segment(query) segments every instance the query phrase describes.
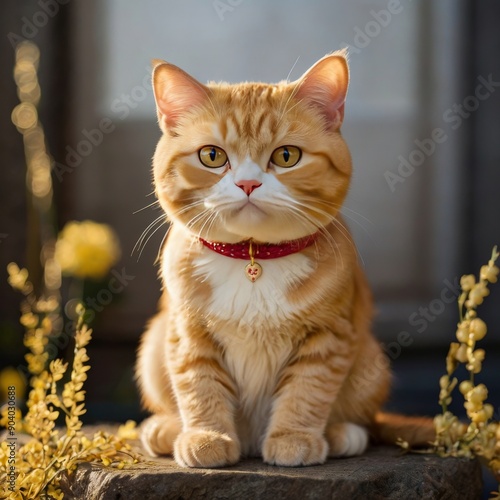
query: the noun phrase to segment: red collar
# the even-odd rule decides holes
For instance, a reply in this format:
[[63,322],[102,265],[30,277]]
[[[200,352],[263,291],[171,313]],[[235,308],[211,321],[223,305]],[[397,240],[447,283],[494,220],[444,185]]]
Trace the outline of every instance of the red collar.
[[277,244],[270,244],[252,243],[252,250],[253,256],[250,256],[250,240],[233,244],[229,243],[212,242],[199,238],[202,244],[213,251],[222,255],[232,258],[245,260],[249,260],[253,257],[260,260],[273,259],[300,252],[311,245],[317,240],[319,233],[316,233],[299,239],[287,241]]

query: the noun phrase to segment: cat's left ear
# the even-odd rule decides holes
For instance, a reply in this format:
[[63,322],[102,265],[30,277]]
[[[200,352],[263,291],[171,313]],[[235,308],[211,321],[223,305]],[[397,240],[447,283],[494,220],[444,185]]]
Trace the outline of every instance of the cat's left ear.
[[165,131],[175,126],[183,115],[195,107],[202,104],[208,97],[209,89],[178,67],[169,63],[159,60],[153,60],[153,87],[160,127]]
[[347,54],[346,50],[341,50],[326,56],[313,65],[303,76],[293,83],[293,85],[298,85],[298,89],[296,93],[296,98],[310,104],[320,111],[324,115],[329,129],[338,129],[342,123],[344,116],[344,106],[348,88],[349,78],[349,70],[347,60]]

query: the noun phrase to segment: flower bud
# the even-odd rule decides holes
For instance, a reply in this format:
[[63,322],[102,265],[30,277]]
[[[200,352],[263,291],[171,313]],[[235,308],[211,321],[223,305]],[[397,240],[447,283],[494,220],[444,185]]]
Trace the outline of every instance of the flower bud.
[[468,321],[461,321],[463,322],[459,323],[457,328],[456,335],[458,341],[466,344],[469,338],[469,330],[470,322]]
[[481,361],[474,359],[467,364],[466,367],[468,371],[473,373],[476,374],[480,373],[482,369],[482,365]]
[[467,347],[465,344],[461,344],[455,355],[456,359],[460,362],[465,364],[468,360],[467,351]]
[[468,413],[477,412],[482,407],[481,403],[467,401],[463,404],[466,409]]
[[483,408],[485,412],[487,419],[488,420],[492,418],[493,417],[494,409],[492,405],[490,404],[485,404]]
[[490,260],[488,264],[481,267],[480,274],[480,278],[483,280],[489,281],[491,283],[496,283],[498,278],[497,277],[499,273],[499,269],[495,264],[494,266],[494,262]]
[[479,318],[474,318],[470,323],[470,333],[473,339],[473,340],[478,341],[484,338],[487,332],[487,327],[484,321]]
[[460,280],[460,285],[462,290],[465,291],[470,291],[474,285],[475,283],[475,276],[472,274],[468,275],[463,275]]
[[439,383],[441,389],[445,389],[448,387],[449,383],[449,379],[448,375],[444,375],[440,378]]
[[439,414],[434,417],[434,424],[436,431],[437,434],[444,430],[444,420],[443,415]]
[[485,357],[485,350],[483,349],[478,349],[474,351],[473,354],[474,359],[481,361],[483,361]]
[[466,395],[471,389],[472,391],[473,386],[472,382],[468,380],[465,380],[461,382],[459,386],[459,391],[464,395]]
[[473,403],[482,403],[488,396],[488,390],[484,384],[479,384],[470,391],[466,396],[467,400]]
[[470,414],[470,419],[475,423],[483,423],[487,421],[487,418],[486,413],[484,409],[481,409],[477,411]]

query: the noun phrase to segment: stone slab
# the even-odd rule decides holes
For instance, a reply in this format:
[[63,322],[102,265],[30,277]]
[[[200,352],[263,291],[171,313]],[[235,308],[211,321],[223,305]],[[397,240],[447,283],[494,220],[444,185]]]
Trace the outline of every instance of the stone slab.
[[119,470],[94,464],[81,464],[75,473],[64,480],[63,489],[66,498],[91,500],[202,499],[316,500],[321,499],[352,500],[411,500],[415,499],[474,500],[481,498],[482,484],[480,463],[476,460],[441,458],[433,455],[413,454],[403,454],[398,447],[372,447],[363,456],[340,459],[329,459],[324,465],[298,468],[267,466],[259,459],[244,459],[238,465],[221,469],[186,469],[179,467],[170,457],[158,458]]

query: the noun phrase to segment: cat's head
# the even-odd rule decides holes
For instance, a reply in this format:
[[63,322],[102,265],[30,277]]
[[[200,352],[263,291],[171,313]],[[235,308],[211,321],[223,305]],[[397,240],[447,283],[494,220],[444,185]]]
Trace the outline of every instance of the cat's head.
[[233,243],[252,238],[256,241],[274,243],[304,237],[331,223],[338,212],[348,189],[351,173],[351,160],[347,146],[340,133],[348,84],[348,66],[344,52],[336,52],[321,59],[296,81],[275,84],[249,83],[232,84],[220,83],[202,84],[174,65],[157,60],[153,73],[153,84],[160,126],[163,133],[154,156],[154,177],[157,195],[170,220],[184,225],[194,234],[207,240]]

